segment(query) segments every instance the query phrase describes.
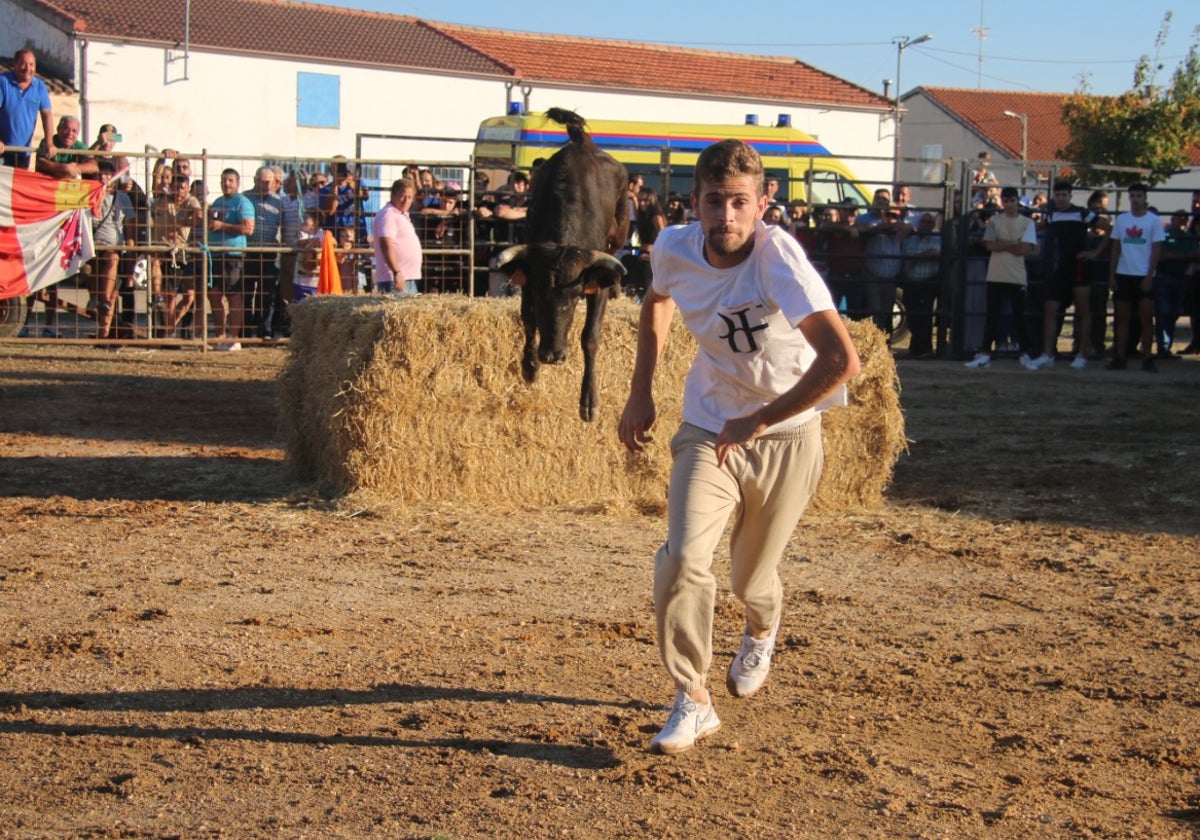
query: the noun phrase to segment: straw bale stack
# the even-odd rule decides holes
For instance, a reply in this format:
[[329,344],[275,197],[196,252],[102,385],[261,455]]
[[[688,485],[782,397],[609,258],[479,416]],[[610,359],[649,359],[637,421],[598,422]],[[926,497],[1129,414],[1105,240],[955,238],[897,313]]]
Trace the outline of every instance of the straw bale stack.
[[[533,386],[522,381],[519,366],[522,338],[517,300],[442,298],[406,300],[357,296],[318,296],[293,307],[289,359],[280,378],[281,425],[289,461],[300,477],[319,482],[323,492],[336,496],[363,494],[401,504],[481,503],[504,509],[558,505],[580,506],[591,510],[663,512],[670,461],[667,443],[679,421],[683,383],[695,345],[677,317],[654,383],[659,415],[654,442],[642,455],[629,454],[617,441],[615,425],[626,396],[636,348],[637,307],[624,300],[610,304],[597,363],[601,406],[597,422],[584,424],[577,416],[583,357],[576,343],[565,365],[544,368]],[[870,325],[850,324],[865,366],[851,388],[851,405],[825,412],[826,469],[814,507],[827,510],[878,505],[904,442],[895,368],[882,335]]]

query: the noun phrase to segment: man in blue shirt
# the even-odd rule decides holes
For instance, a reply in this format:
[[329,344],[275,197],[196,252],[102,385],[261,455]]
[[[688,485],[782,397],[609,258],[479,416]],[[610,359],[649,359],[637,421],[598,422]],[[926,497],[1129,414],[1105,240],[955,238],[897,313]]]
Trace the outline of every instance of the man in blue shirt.
[[21,49],[15,54],[12,69],[0,76],[0,151],[3,155],[3,165],[28,169],[30,157],[28,152],[7,151],[6,146],[31,146],[35,128],[40,114],[45,139],[52,157],[55,152],[52,145],[52,110],[48,91],[43,81],[36,76],[36,57],[31,49]]
[[[207,213],[208,244],[213,250],[209,294],[209,300],[213,313],[216,338],[220,340],[213,348],[219,350],[240,350],[241,346],[238,340],[243,323],[247,303],[244,285],[244,249],[247,245],[247,237],[254,233],[256,216],[252,202],[239,192],[240,176],[236,170],[229,168],[222,171],[221,179],[222,195],[212,202]],[[228,315],[224,306],[228,300]]]
[[[275,317],[275,300],[277,296],[278,275],[276,265],[279,253],[258,251],[246,254],[244,288],[247,305],[252,313],[246,324],[247,330],[256,326],[260,338],[270,338],[272,334],[272,322]],[[283,203],[277,191],[273,173],[269,166],[261,166],[255,173],[254,188],[243,193],[253,206],[255,217],[254,229],[248,240],[248,246],[258,248],[277,248],[280,244],[280,238]]]

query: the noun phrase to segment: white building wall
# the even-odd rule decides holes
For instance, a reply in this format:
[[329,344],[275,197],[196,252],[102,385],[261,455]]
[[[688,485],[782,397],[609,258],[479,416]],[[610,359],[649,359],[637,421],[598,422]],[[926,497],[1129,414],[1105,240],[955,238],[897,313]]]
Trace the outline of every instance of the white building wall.
[[[183,75],[182,61],[168,65],[163,48],[93,40],[80,52],[86,65],[84,123],[90,135],[103,123],[114,123],[123,135],[122,150],[142,151],[146,145],[194,154],[202,151],[276,158],[354,156],[356,134],[460,138],[460,143],[368,138],[363,142],[362,157],[422,161],[467,161],[479,123],[485,118],[504,114],[507,99],[525,102],[519,86],[508,92],[504,79],[475,79],[252,56],[191,51],[186,80],[168,81]],[[576,110],[587,118],[684,121],[742,124],[747,114],[758,114],[760,124],[773,124],[781,113],[789,114],[795,127],[814,135],[864,179],[890,180],[890,121],[879,113],[574,89],[537,87],[528,96],[532,111],[558,106]],[[336,129],[297,126],[297,72],[329,74],[340,78],[340,125]],[[854,160],[858,157],[888,157],[887,161]]]
[[[392,134],[473,138],[475,128],[463,114],[498,111],[504,104],[502,83],[307,62],[191,51],[185,80],[167,81],[182,74],[180,61],[168,68],[164,49],[94,41],[86,49],[86,116],[92,131],[106,121],[117,125],[123,136],[123,148],[139,152],[145,144],[192,153],[245,154],[276,158],[354,156],[356,133]],[[297,125],[297,74],[305,71],[339,77],[340,112],[338,128],[312,128]],[[396,148],[364,149],[364,155],[437,159],[466,159],[470,144],[412,143]]]

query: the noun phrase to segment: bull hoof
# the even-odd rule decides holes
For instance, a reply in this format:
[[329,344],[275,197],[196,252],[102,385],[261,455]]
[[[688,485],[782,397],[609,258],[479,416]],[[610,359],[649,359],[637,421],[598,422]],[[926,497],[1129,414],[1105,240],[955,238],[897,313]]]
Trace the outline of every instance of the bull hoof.
[[595,419],[598,412],[598,406],[584,402],[580,404],[580,417],[583,422],[593,422]]
[[521,366],[523,379],[528,383],[532,383],[536,380],[539,369],[539,365],[536,361],[532,362],[524,359]]

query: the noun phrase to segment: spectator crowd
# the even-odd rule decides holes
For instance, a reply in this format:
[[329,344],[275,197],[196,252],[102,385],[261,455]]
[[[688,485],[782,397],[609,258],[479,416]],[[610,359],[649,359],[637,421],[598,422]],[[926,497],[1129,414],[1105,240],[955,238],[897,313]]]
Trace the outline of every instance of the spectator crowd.
[[[0,79],[0,152],[4,166],[32,167],[50,177],[96,179],[105,186],[99,214],[92,223],[98,253],[80,280],[90,295],[83,314],[95,320],[95,338],[199,338],[196,312],[211,312],[211,326],[203,331],[219,349],[240,349],[243,338],[278,339],[289,334],[288,306],[316,292],[327,237],[331,243],[342,293],[384,292],[408,297],[442,291],[502,295],[514,292],[499,271],[470,276],[470,262],[483,267],[504,246],[521,241],[527,201],[536,172],[510,172],[498,187],[484,170],[475,171],[472,191],[416,165],[405,167],[376,213],[370,191],[345,157],[306,167],[258,166],[247,184],[237,167],[221,171],[219,194],[211,198],[192,161],[170,149],[163,150],[139,184],[129,158],[115,151],[123,139],[114,124],[102,124],[91,146],[84,146],[78,118],[66,115],[54,123],[46,87],[36,75],[36,55],[23,48]],[[768,204],[762,222],[790,229],[824,277],[840,309],[852,318],[871,318],[889,337],[898,326],[901,300],[912,358],[933,358],[949,325],[946,277],[954,254],[967,253],[963,339],[974,369],[989,366],[994,354],[1012,353],[1030,371],[1054,367],[1067,310],[1074,312],[1070,368],[1084,368],[1089,359],[1109,358],[1108,368],[1121,369],[1136,355],[1145,371],[1155,370],[1155,361],[1200,352],[1196,339],[1200,325],[1200,190],[1165,219],[1146,203],[1145,184],[1128,188],[1129,210],[1113,216],[1106,191],[1094,191],[1081,207],[1072,202],[1076,187],[1060,180],[1046,193],[1001,187],[984,152],[973,168],[967,215],[947,220],[943,207],[914,208],[910,184],[877,189],[868,208],[847,199],[817,206],[783,195],[778,179],[767,177]],[[693,221],[689,196],[675,192],[661,198],[639,173],[630,173],[628,242],[619,255],[626,266],[625,293],[640,300],[651,281],[650,257],[660,230]],[[33,314],[35,298],[45,310],[40,335],[54,338],[62,302],[53,286],[30,299],[24,336],[38,334]],[[1192,340],[1185,348],[1175,348],[1176,325],[1189,317]],[[147,325],[136,320],[135,293],[145,288]],[[39,122],[46,136],[32,154],[27,151]],[[1113,306],[1112,341],[1106,347],[1110,293]]]

